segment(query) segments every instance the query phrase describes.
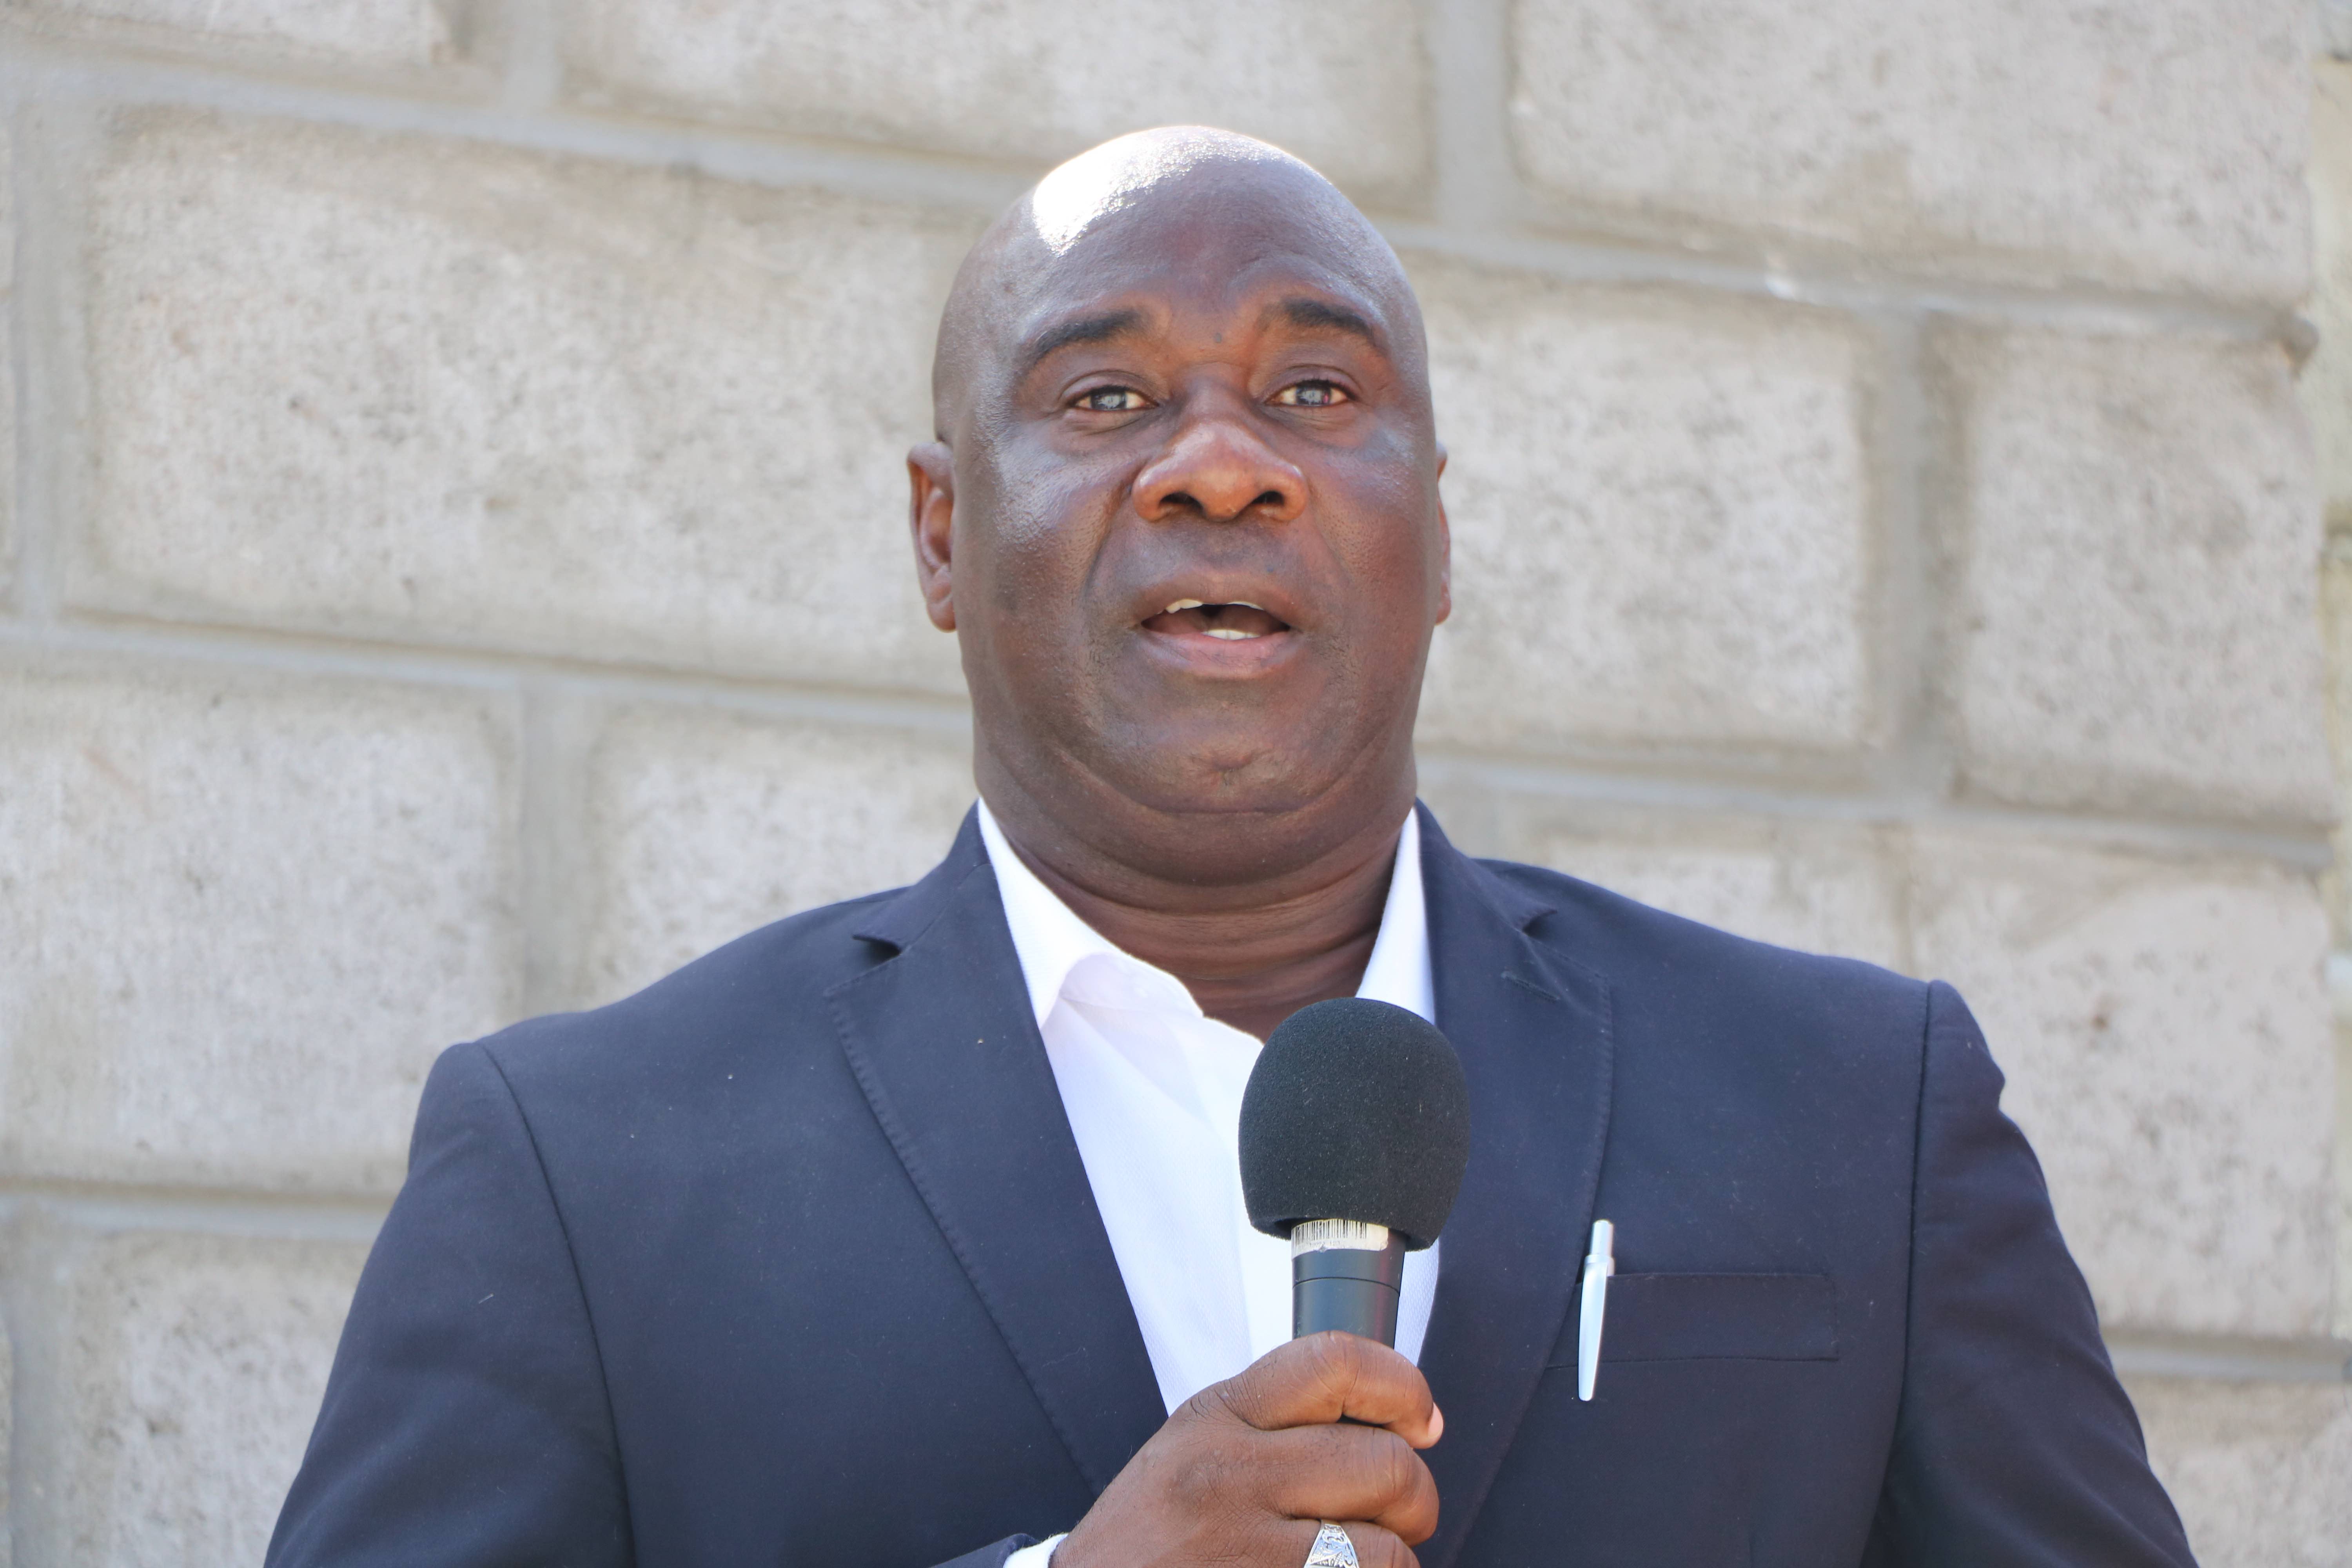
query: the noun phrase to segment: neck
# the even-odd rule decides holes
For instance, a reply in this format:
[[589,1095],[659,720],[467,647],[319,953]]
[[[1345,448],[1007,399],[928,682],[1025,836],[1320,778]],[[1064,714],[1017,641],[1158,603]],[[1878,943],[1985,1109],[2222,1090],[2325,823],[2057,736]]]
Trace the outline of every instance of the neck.
[[[1298,1007],[1356,994],[1379,934],[1402,825],[1413,799],[1411,777],[1402,780],[1389,809],[1357,814],[1364,827],[1345,833],[1311,858],[1255,879],[1206,886],[1153,871],[1154,856],[1108,850],[1049,824],[1032,796],[1001,777],[984,782],[992,814],[1022,862],[1076,914],[1112,943],[1181,980],[1205,1014],[1262,1039]],[[1224,818],[1205,813],[1184,818],[1179,837],[1214,835]]]

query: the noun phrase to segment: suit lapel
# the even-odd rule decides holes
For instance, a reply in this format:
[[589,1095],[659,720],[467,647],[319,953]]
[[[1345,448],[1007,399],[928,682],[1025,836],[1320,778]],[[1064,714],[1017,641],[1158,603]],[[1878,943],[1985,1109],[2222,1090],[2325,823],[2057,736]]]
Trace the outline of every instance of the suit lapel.
[[1450,1568],[1469,1533],[1565,1323],[1591,1226],[1609,1111],[1612,1058],[1609,988],[1600,975],[1528,936],[1527,928],[1548,911],[1453,848],[1423,809],[1423,868],[1439,1025],[1461,1053],[1470,1089],[1473,1153],[1455,1209],[1444,1231],[1437,1294],[1420,1363],[1447,1419],[1444,1438],[1426,1457],[1441,1493],[1441,1529],[1418,1552],[1424,1568]]
[[857,935],[898,949],[897,954],[829,993],[846,1056],[879,1123],[1087,1484],[1098,1494],[1164,1419],[1158,1385],[1037,1029],[976,818],[969,816],[949,858],[923,881],[880,907]]

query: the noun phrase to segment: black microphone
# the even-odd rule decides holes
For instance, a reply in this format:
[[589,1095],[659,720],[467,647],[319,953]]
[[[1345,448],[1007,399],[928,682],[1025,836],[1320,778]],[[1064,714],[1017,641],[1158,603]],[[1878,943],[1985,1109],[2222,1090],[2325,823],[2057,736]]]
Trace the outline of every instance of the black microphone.
[[1407,1009],[1360,997],[1316,1003],[1290,1016],[1268,1037],[1246,1086],[1239,1122],[1240,1174],[1253,1226],[1293,1244],[1294,1337],[1338,1328],[1394,1346],[1404,1253],[1435,1242],[1456,1198],[1469,1152],[1467,1089],[1458,1056],[1440,1030]]

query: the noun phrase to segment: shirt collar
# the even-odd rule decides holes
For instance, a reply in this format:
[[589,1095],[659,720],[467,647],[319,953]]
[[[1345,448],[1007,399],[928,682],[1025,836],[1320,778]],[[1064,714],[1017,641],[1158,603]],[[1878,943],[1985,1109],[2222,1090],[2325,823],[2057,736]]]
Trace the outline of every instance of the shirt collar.
[[[1013,852],[983,799],[977,806],[980,826],[1037,1023],[1041,1032],[1078,964],[1102,955],[1169,981],[1174,993],[1191,1000],[1180,982],[1118,948],[1072,911]],[[1433,1023],[1433,981],[1428,944],[1417,809],[1405,817],[1378,936],[1357,995],[1402,1006]]]
[[1427,932],[1417,806],[1409,812],[1402,826],[1381,928],[1358,992],[1360,997],[1391,1003],[1434,1023],[1433,976]]
[[1013,852],[984,800],[977,805],[980,825],[1037,1023],[1041,1030],[1062,994],[1070,973],[1085,960],[1100,954],[1136,962],[1076,916]]

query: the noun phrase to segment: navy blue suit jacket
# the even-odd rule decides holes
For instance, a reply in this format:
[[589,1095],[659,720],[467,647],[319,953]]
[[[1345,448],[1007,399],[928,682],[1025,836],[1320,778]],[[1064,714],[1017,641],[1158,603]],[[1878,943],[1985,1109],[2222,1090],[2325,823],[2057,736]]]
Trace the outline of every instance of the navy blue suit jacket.
[[[916,887],[802,914],[749,935],[614,1006],[530,1022],[444,1054],[424,1093],[407,1179],[364,1270],[316,1429],[269,1550],[273,1565],[982,1564],[1075,1521],[1164,1418],[1156,1383],[1041,1045],[983,846],[969,819],[947,860]],[[1547,871],[1462,857],[1423,813],[1424,872],[1439,1023],[1461,1051],[1471,1091],[1475,1150],[1453,1219],[1422,1364],[1448,1421],[1429,1458],[1444,1514],[1425,1564],[2184,1564],[2190,1561],[2022,1137],[1998,1110],[2001,1078],[1958,994],[1866,966],[1744,942]],[[1614,1220],[1619,1241],[1596,1400],[1576,1400],[1572,1295],[1593,1218]]]

